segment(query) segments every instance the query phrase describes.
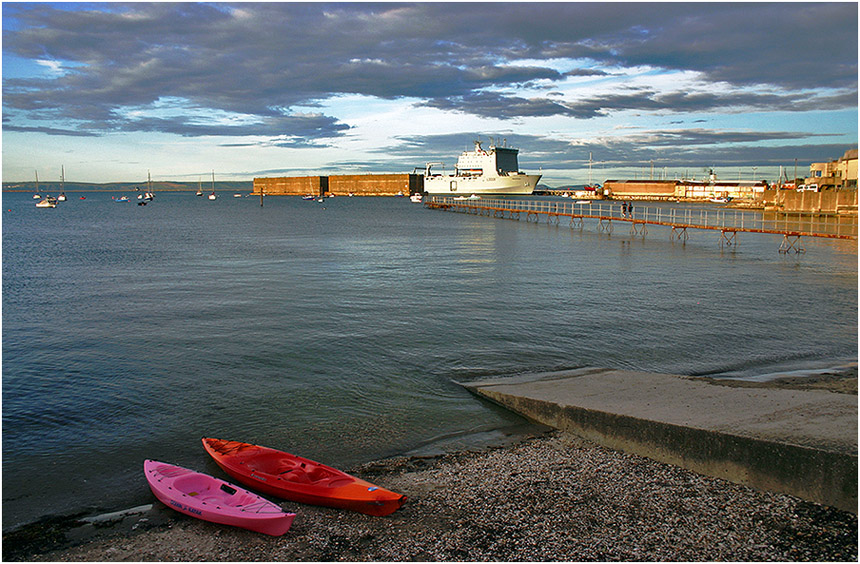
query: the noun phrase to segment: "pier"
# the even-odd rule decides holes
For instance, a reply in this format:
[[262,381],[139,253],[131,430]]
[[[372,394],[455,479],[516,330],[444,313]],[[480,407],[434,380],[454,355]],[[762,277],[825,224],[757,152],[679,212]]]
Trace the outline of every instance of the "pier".
[[564,201],[493,198],[466,199],[447,196],[433,196],[424,201],[427,208],[510,219],[560,224],[563,219],[568,220],[571,228],[583,229],[585,220],[594,221],[599,232],[612,233],[616,225],[628,225],[631,236],[646,237],[650,225],[670,228],[670,239],[687,242],[690,230],[706,230],[720,232],[720,247],[738,245],[737,233],[783,235],[779,253],[803,253],[802,237],[853,240],[858,240],[857,220],[846,222],[837,217],[832,221],[818,218],[814,220],[757,211],[728,209],[683,208],[659,206],[646,206],[637,201],[629,211],[622,202],[595,200]]

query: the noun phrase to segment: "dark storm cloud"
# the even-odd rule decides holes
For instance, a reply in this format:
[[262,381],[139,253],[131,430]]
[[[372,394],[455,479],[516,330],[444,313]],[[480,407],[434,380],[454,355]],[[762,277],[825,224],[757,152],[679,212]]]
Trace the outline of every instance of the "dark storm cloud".
[[[559,115],[587,119],[620,110],[706,111],[727,108],[826,109],[856,107],[857,65],[857,5],[852,3],[682,4],[613,3],[411,4],[292,4],[270,3],[205,4],[152,3],[68,5],[4,3],[4,51],[22,58],[56,61],[65,67],[65,74],[38,79],[6,78],[3,83],[4,107],[25,112],[14,126],[78,132],[163,131],[184,135],[286,135],[316,139],[341,136],[349,126],[329,117],[307,121],[293,108],[313,106],[335,95],[357,94],[387,98],[413,97],[432,107],[501,118]],[[707,79],[737,86],[772,86],[767,92],[718,94],[689,92],[661,95],[647,90],[619,92],[566,104],[555,96],[527,98],[489,92],[571,77],[607,76],[598,66],[620,68],[633,65],[702,72]],[[192,108],[243,114],[260,125],[239,126],[214,120],[201,124],[199,111],[144,118],[129,117],[127,109],[148,107],[166,98],[182,99]],[[564,74],[534,61],[562,56],[591,62]],[[842,89],[826,98],[809,94],[811,89]],[[32,123],[49,118],[51,124]]]
[[434,99],[427,101],[423,105],[440,109],[459,111],[492,118],[507,119],[530,116],[570,115],[575,117],[575,112],[557,101],[545,98],[526,99],[519,97],[482,92],[460,96]]

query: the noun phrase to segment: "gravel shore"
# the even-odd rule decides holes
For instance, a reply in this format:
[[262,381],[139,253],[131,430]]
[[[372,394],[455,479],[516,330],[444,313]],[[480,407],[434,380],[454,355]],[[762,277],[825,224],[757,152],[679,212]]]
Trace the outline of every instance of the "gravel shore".
[[283,502],[282,507],[299,513],[289,533],[276,538],[197,520],[172,512],[156,502],[153,511],[132,517],[134,530],[113,531],[108,526],[99,537],[72,548],[38,553],[4,537],[4,559],[32,561],[582,561],[586,560],[665,561],[857,561],[857,515],[801,501],[794,497],[759,491],[610,449],[555,431],[503,447],[435,456],[388,459],[353,469],[362,477],[410,496],[403,508],[388,517],[373,517],[350,512]]
[[[298,513],[290,531],[278,538],[197,520],[174,512],[158,502],[129,514],[87,524],[74,517],[50,519],[3,536],[3,561],[519,561],[858,561],[858,515],[803,501],[795,497],[756,490],[597,445],[567,434],[554,431],[525,438],[513,444],[479,451],[388,459],[354,468],[351,473],[410,497],[402,508],[386,518],[281,501],[282,508]],[[763,383],[721,381],[722,385],[826,390],[857,395],[857,365],[853,365],[811,377],[787,377]]]

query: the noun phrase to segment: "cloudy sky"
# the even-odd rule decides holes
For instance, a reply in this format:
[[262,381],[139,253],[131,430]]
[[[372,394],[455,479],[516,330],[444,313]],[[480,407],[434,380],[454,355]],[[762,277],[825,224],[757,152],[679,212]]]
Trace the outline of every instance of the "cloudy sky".
[[411,171],[431,160],[449,164],[476,139],[498,139],[520,148],[520,168],[528,172],[543,172],[546,185],[588,182],[590,154],[593,179],[684,175],[700,177],[712,166],[722,179],[776,178],[780,165],[803,173],[811,162],[835,159],[858,144],[858,3],[469,3],[3,3],[3,180],[56,179],[63,164],[69,181],[103,182],[142,179],[150,169],[154,179],[194,180],[213,169],[220,180],[241,180],[261,176]]

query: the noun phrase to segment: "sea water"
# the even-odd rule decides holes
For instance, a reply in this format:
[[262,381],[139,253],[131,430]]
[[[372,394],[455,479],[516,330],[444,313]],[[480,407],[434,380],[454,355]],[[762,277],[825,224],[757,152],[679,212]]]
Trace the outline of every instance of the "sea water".
[[692,232],[686,244],[671,237],[670,230],[655,228],[642,238],[621,226],[607,234],[586,221],[583,229],[429,210],[404,198],[336,197],[319,202],[292,197],[234,198],[225,192],[214,202],[191,192],[161,193],[147,206],[115,202],[109,193],[73,193],[55,209],[37,209],[30,193],[3,193],[2,403],[3,407],[3,531],[48,515],[109,512],[152,502],[142,469],[144,459],[153,458],[221,476],[199,441],[205,436],[263,444],[343,468],[392,455],[471,446],[524,423],[520,417],[468,394],[458,383],[492,376],[593,366],[721,377],[753,378],[785,370],[816,370],[857,360],[857,244],[853,241],[803,239],[806,254],[778,253],[781,236],[738,234],[738,246],[720,248],[718,233]]

